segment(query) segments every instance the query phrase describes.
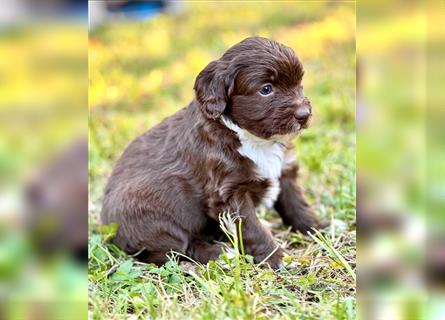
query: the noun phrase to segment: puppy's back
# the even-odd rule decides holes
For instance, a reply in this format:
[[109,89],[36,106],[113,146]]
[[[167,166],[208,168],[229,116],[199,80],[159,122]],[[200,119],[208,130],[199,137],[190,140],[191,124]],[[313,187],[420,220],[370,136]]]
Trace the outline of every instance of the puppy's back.
[[[144,237],[141,232],[147,233],[147,229],[142,230],[138,227],[150,228],[157,221],[168,221],[174,219],[182,219],[178,216],[178,211],[196,211],[197,204],[189,199],[179,199],[183,197],[194,197],[183,194],[178,190],[180,182],[192,179],[191,171],[181,159],[181,151],[189,138],[188,135],[191,129],[190,122],[190,112],[184,108],[135,139],[129,144],[117,162],[109,179],[105,189],[101,214],[102,223],[107,224],[114,222],[119,223],[119,232],[114,242],[127,251],[137,250],[135,244]],[[186,204],[194,208],[177,208],[178,203]],[[184,216],[184,225],[188,221]],[[174,212],[176,216],[170,217]]]

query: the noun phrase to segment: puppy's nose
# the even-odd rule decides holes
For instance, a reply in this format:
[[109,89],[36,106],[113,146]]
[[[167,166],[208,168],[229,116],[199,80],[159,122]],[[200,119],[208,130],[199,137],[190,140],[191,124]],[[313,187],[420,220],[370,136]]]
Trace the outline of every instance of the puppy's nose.
[[304,105],[299,107],[298,107],[294,114],[295,118],[299,121],[303,122],[307,120],[311,114],[311,111],[309,106],[308,105]]

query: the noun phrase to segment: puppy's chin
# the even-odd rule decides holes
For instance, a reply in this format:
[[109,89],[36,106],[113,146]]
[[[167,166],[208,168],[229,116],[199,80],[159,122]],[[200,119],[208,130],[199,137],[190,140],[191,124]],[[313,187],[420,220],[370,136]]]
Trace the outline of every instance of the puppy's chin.
[[297,126],[293,126],[292,131],[288,132],[290,133],[282,134],[277,134],[273,135],[269,138],[266,140],[274,141],[285,144],[289,142],[294,138],[300,133],[302,129],[300,124],[295,125]]
[[269,138],[265,140],[267,140],[279,142],[284,144],[289,142],[304,131],[304,130],[308,128],[310,124],[310,118],[308,121],[303,124],[296,122],[290,126],[290,129],[288,133],[282,134],[284,133],[276,134],[273,135]]
[[297,122],[293,123],[289,125],[289,129],[284,132],[278,132],[267,137],[261,137],[250,131],[246,129],[240,127],[233,122],[226,116],[221,117],[222,122],[225,126],[239,135],[241,134],[243,137],[259,141],[268,142],[276,142],[285,144],[289,142],[299,134],[303,131],[302,130],[308,127],[307,123],[303,125]]

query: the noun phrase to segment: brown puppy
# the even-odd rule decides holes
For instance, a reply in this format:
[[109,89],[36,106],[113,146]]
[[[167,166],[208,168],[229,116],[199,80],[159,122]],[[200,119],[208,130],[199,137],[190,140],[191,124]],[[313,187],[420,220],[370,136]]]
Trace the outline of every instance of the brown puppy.
[[285,223],[291,225],[293,230],[305,232],[319,225],[296,183],[297,169],[294,163],[294,153],[289,140],[301,130],[307,127],[312,107],[302,91],[303,67],[293,50],[275,41],[259,37],[250,37],[229,49],[219,60],[211,62],[198,76],[195,83],[196,98],[186,107],[137,138],[129,145],[115,167],[106,187],[101,217],[104,223],[117,222],[120,227],[114,243],[131,254],[145,249],[141,256],[145,261],[160,264],[166,262],[168,253],[173,250],[187,255],[196,260],[205,263],[209,260],[218,258],[221,251],[220,245],[207,241],[215,231],[219,215],[223,212],[229,212],[242,221],[245,252],[254,256],[255,262],[260,262],[276,249],[268,261],[274,269],[280,265],[283,252],[274,241],[270,233],[260,222],[256,216],[256,208],[262,204],[276,209]]

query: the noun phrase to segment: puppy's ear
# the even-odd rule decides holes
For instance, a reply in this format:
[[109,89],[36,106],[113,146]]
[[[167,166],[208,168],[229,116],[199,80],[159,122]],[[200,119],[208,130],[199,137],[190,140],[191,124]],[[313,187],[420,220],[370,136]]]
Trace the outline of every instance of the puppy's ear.
[[213,119],[217,119],[225,111],[229,93],[233,87],[233,85],[235,74],[229,74],[226,63],[218,60],[210,63],[200,72],[196,79],[194,87],[196,94],[196,98],[199,104],[199,107],[206,117]]

